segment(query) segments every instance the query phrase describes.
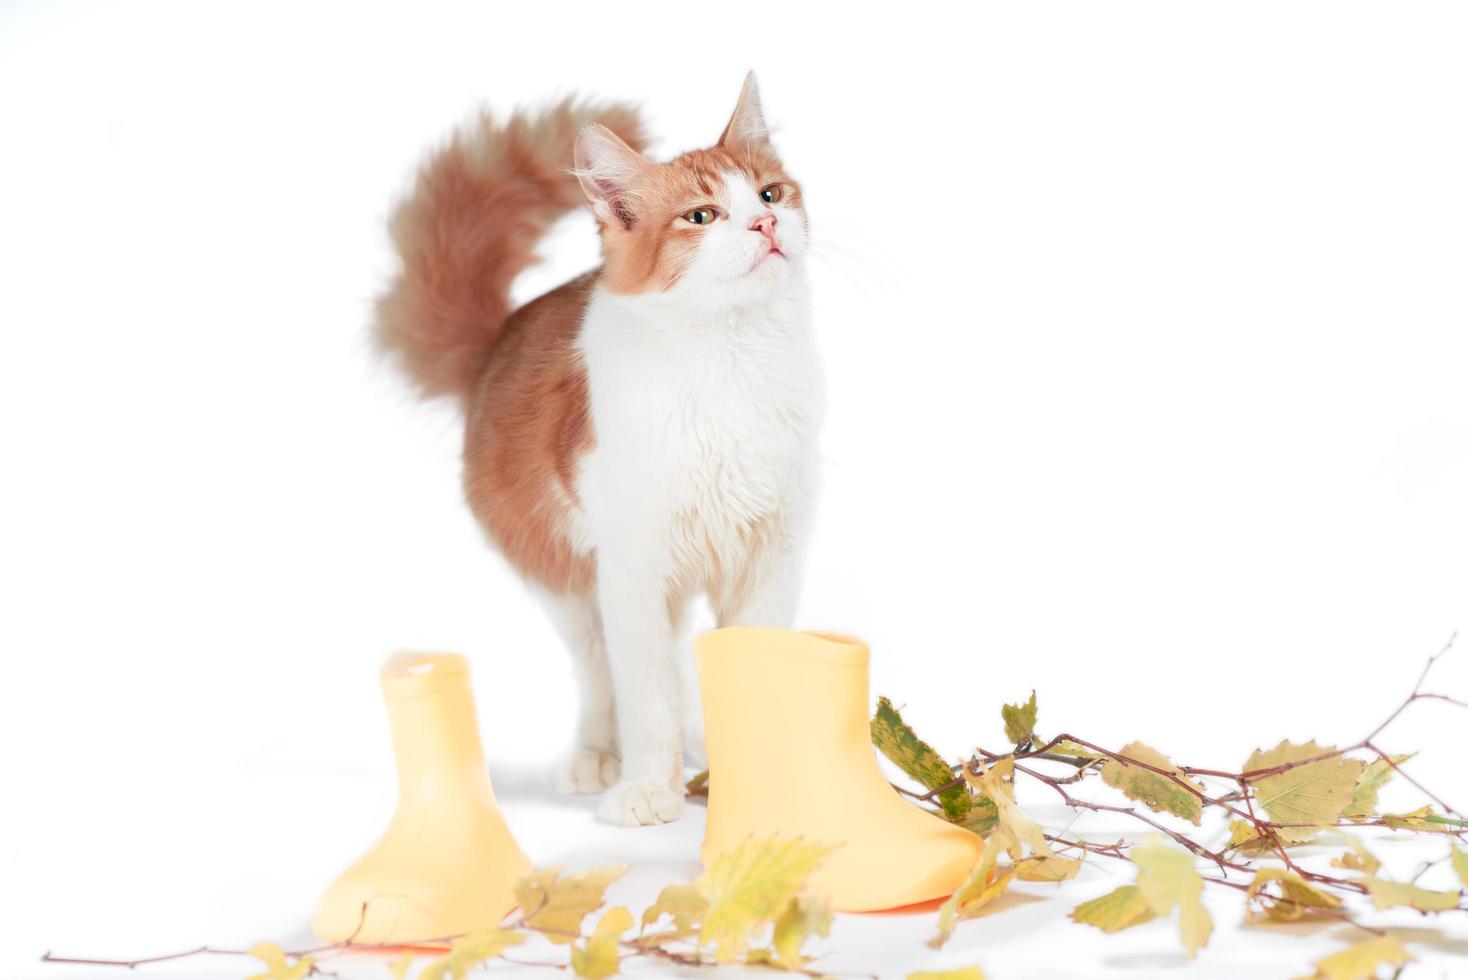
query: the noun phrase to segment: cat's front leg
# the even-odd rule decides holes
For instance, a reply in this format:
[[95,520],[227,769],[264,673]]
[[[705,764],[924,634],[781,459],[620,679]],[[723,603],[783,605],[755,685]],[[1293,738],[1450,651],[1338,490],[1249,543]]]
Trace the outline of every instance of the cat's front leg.
[[614,693],[621,758],[621,779],[604,794],[598,813],[607,821],[627,827],[676,821],[684,809],[681,739],[682,690],[677,659],[677,612],[669,596],[669,575],[645,543],[657,536],[639,534],[642,543],[602,544],[598,546],[598,593]]
[[791,507],[745,563],[736,567],[710,592],[718,627],[740,626],[790,628],[793,624],[798,602],[803,567],[804,523],[800,515]]

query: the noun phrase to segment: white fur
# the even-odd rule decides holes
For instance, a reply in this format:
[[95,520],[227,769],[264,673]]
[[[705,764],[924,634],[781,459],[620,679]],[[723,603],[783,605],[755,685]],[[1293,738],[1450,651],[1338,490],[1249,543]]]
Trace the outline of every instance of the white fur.
[[[800,562],[815,486],[816,441],[822,406],[821,378],[811,338],[803,260],[807,239],[800,213],[786,206],[767,206],[744,178],[729,175],[723,197],[728,213],[707,230],[692,263],[674,288],[663,294],[618,295],[599,289],[591,297],[578,344],[586,365],[596,445],[581,461],[576,487],[582,507],[571,535],[596,554],[600,622],[615,703],[621,779],[605,796],[600,813],[615,823],[633,825],[673,820],[682,812],[683,743],[683,682],[691,657],[682,636],[687,601],[698,591],[708,592],[720,625],[789,626],[796,603]],[[590,790],[607,777],[597,726],[597,681],[582,687],[593,700],[564,784]],[[771,257],[750,272],[765,245],[750,223],[767,210],[776,213],[782,257]],[[573,636],[587,613],[561,610]],[[596,655],[577,658],[595,672]]]

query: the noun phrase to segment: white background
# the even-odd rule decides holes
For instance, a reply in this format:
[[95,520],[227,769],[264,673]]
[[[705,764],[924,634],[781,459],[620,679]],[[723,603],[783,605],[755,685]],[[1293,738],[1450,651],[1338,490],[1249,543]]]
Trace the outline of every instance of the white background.
[[[364,344],[370,304],[390,266],[382,220],[424,150],[482,101],[502,109],[576,91],[643,102],[665,155],[717,137],[748,67],[758,69],[777,144],[804,187],[821,253],[812,260],[818,327],[831,387],[823,495],[800,623],[862,634],[874,644],[873,680],[950,756],[1002,741],[997,707],[1039,688],[1042,731],[1068,730],[1114,746],[1139,736],[1185,762],[1229,768],[1282,737],[1355,740],[1396,705],[1425,659],[1468,619],[1468,57],[1468,14],[1457,4],[1308,4],[626,5],[84,5],[10,2],[0,9],[0,586],[0,914],[0,973],[60,978],[80,972],[34,963],[42,951],[136,956],[204,942],[299,941],[317,893],[383,824],[394,791],[374,668],[395,647],[459,649],[472,657],[484,742],[513,826],[539,864],[642,860],[619,899],[636,903],[694,870],[701,809],[675,827],[632,832],[596,824],[591,801],[553,798],[547,774],[573,719],[568,666],[539,610],[484,543],[458,497],[458,422],[449,410],[415,405]],[[1187,970],[1167,924],[1110,937],[1064,922],[1066,909],[1130,875],[1097,863],[1068,893],[966,924],[942,955],[922,947],[931,919],[841,919],[826,966],[898,974],[908,967],[981,963],[992,977],[1295,976],[1344,934],[1243,930],[1234,895],[1215,900],[1220,935]],[[1461,808],[1465,713],[1426,704],[1384,740],[1421,750],[1413,769]],[[577,215],[548,244],[551,261],[518,284],[525,297],[596,262],[590,219]],[[1461,915],[1438,947],[1419,945],[1423,976],[1468,975]],[[1468,693],[1468,649],[1442,662],[1437,687]],[[174,972],[243,976],[242,961],[179,966]],[[1034,811],[1059,826],[1070,818],[1036,796]]]

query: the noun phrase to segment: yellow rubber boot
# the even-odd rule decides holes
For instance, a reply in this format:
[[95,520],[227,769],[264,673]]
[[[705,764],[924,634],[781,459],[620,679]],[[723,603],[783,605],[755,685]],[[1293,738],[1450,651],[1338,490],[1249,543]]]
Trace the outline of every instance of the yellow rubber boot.
[[313,922],[314,933],[327,942],[408,943],[444,938],[498,925],[515,906],[512,886],[532,865],[512,837],[498,807],[487,772],[477,728],[466,660],[457,654],[396,654],[383,665],[381,679],[390,719],[399,784],[399,800],[396,813],[381,840],[332,885],[320,903]]
[[705,867],[748,837],[793,836],[839,846],[808,881],[812,892],[827,895],[837,911],[876,911],[949,896],[963,881],[979,856],[981,838],[901,799],[883,775],[874,754],[869,728],[868,647],[858,640],[834,634],[740,627],[703,632],[695,642],[710,774],[707,827],[702,852]]

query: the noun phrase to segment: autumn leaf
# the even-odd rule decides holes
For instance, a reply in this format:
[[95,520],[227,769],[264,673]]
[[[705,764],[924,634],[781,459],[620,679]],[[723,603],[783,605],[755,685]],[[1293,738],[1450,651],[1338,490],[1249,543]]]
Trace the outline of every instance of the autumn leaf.
[[560,877],[560,867],[534,870],[516,883],[514,892],[525,925],[541,932],[555,944],[571,943],[580,938],[582,919],[602,906],[607,887],[627,871],[626,865],[597,868],[580,875]]
[[1395,766],[1400,765],[1410,759],[1415,753],[1391,756],[1389,762],[1384,758],[1380,758],[1366,765],[1353,791],[1352,798],[1342,814],[1350,818],[1365,819],[1374,815],[1379,791],[1395,772]]
[[619,943],[620,937],[634,925],[633,916],[628,909],[619,906],[608,910],[599,920],[590,938],[582,945],[574,946],[571,951],[571,968],[577,976],[598,980],[615,975],[620,968]]
[[[1341,905],[1341,899],[1314,886],[1295,873],[1277,868],[1261,868],[1246,891],[1246,919],[1253,923],[1265,919],[1282,922],[1292,922],[1313,914],[1327,913]],[[1272,884],[1275,888],[1274,893],[1268,890]]]
[[494,928],[472,933],[454,941],[448,954],[432,962],[419,973],[418,980],[442,980],[447,977],[453,980],[463,980],[477,966],[497,956],[507,947],[523,943],[525,937],[517,932]]
[[[878,707],[871,723],[872,740],[879,750],[901,770],[928,790],[933,791],[955,780],[954,772],[937,751],[919,738],[886,697],[879,699]],[[971,808],[971,797],[964,785],[960,782],[938,794],[936,799],[946,818],[956,822],[962,821]]]
[[247,980],[301,980],[312,972],[315,960],[309,956],[298,956],[294,963],[288,963],[287,958],[281,947],[274,943],[262,942],[251,946],[247,953],[267,964],[267,972],[252,976]]
[[828,935],[833,920],[828,900],[820,896],[799,895],[787,905],[785,910],[775,924],[772,934],[773,959],[775,964],[787,970],[798,971],[804,967],[806,959],[800,952],[809,936],[824,937]]
[[969,967],[940,971],[919,971],[907,974],[906,980],[986,980],[983,973],[978,967]]
[[1425,912],[1443,911],[1458,908],[1460,896],[1457,892],[1430,891],[1415,885],[1394,882],[1374,877],[1357,879],[1367,888],[1374,906],[1379,909],[1406,906]]
[[644,930],[665,915],[672,916],[675,932],[682,933],[691,930],[699,921],[708,907],[708,902],[699,891],[697,883],[667,885],[660,893],[655,902],[644,911],[642,918],[642,926]]
[[1088,763],[1105,761],[1106,756],[1098,754],[1071,740],[1062,740],[1049,748],[1048,753],[1069,756]]
[[1444,833],[1454,832],[1461,829],[1468,829],[1468,822],[1436,814],[1428,804],[1408,813],[1383,815],[1381,819],[1386,825],[1395,829]]
[[1250,857],[1276,853],[1276,846],[1291,847],[1313,842],[1319,834],[1319,829],[1312,827],[1291,827],[1270,825],[1265,836],[1260,835],[1259,827],[1246,820],[1236,819],[1229,822],[1230,839],[1227,849],[1236,850]]
[[[1320,826],[1336,823],[1350,802],[1365,767],[1360,761],[1336,754],[1271,775],[1250,779],[1257,801],[1275,823]],[[1313,740],[1300,745],[1285,741],[1269,751],[1256,750],[1245,763],[1244,772],[1270,769],[1327,754],[1336,750],[1319,746]]]
[[1398,937],[1387,935],[1360,942],[1316,962],[1317,973],[1299,980],[1373,980],[1381,966],[1401,967],[1412,960]]
[[1454,871],[1465,888],[1468,888],[1468,851],[1462,851],[1453,845],[1451,863]]
[[696,796],[708,796],[709,770],[703,770],[687,781],[685,785],[685,794],[691,797]]
[[961,919],[969,918],[1005,892],[1014,873],[1013,868],[1001,869],[996,864],[1002,846],[991,837],[984,840],[978,860],[966,879],[940,908],[938,920],[938,934],[927,943],[934,948],[939,948],[946,942]]
[[1105,932],[1116,932],[1154,919],[1156,915],[1137,885],[1125,885],[1075,908],[1070,914],[1070,918],[1077,922],[1093,926]]
[[[1122,791],[1128,798],[1144,803],[1154,811],[1170,813],[1198,825],[1201,821],[1202,803],[1199,797],[1174,780],[1139,766],[1131,765],[1114,758],[1108,758],[1101,768],[1102,779],[1106,784]],[[1169,761],[1163,754],[1138,740],[1123,747],[1119,755],[1171,773],[1188,785],[1193,786],[1201,793],[1204,788],[1199,784],[1185,779],[1180,769]]]
[[1037,717],[1037,708],[1036,693],[1032,690],[1029,700],[1024,705],[1006,704],[1001,709],[1006,738],[1015,745],[1021,744],[1033,736]]
[[968,812],[955,823],[981,836],[986,836],[998,825],[999,817],[998,810],[993,801],[981,795],[974,794],[968,797],[970,805]]
[[742,956],[755,930],[777,920],[800,891],[806,879],[834,848],[797,839],[770,838],[762,840],[748,840],[718,858],[699,880],[699,891],[709,904],[703,918],[700,944],[715,944],[715,958],[722,964],[737,962]]
[[1369,875],[1373,875],[1381,868],[1381,862],[1356,838],[1338,831],[1336,835],[1350,848],[1338,857],[1331,859],[1331,866],[1345,869],[1362,871]]
[[1162,916],[1169,915],[1175,907],[1179,913],[1179,930],[1183,945],[1190,959],[1207,944],[1213,928],[1211,918],[1200,900],[1204,882],[1196,869],[1191,853],[1167,846],[1160,837],[1154,835],[1131,849],[1131,856],[1138,868],[1137,885],[1152,910]]
[[1045,837],[1044,829],[1028,817],[1017,805],[1010,780],[1013,774],[1013,758],[1007,757],[976,773],[965,768],[965,779],[996,807],[997,825],[986,839],[1001,846],[1013,861],[1020,862],[1023,856],[1024,847],[1028,847],[1033,857],[1040,860],[1027,863],[1022,870],[1027,880],[1044,880],[1057,881],[1073,878],[1081,866],[1081,859],[1062,858],[1054,853]]
[[410,953],[406,953],[391,962],[390,969],[394,980],[406,980],[415,957]]

